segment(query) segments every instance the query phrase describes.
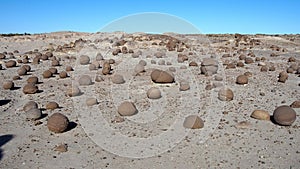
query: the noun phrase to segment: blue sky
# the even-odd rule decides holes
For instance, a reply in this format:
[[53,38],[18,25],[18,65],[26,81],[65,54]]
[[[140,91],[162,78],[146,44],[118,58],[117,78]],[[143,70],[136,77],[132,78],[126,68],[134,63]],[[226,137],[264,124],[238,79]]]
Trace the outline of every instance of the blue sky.
[[[80,0],[1,0],[0,21],[0,33],[38,33],[68,30],[72,31],[91,32],[97,32],[111,22],[123,17],[139,13],[152,12],[168,14],[178,17],[195,26],[203,33],[265,33],[269,34],[300,33],[300,0],[253,0],[249,1],[237,0],[209,0],[205,1],[195,0],[153,0],[149,1],[141,0],[130,0],[124,1],[108,0],[102,1],[98,0]],[[137,28],[138,31],[143,31],[141,26],[140,30]]]

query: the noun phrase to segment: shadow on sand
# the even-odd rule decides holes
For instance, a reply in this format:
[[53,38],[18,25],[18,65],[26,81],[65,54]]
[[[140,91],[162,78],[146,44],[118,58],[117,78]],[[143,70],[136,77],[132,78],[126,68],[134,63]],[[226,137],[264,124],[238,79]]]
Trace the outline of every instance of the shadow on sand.
[[3,155],[1,147],[12,139],[14,136],[10,134],[6,135],[4,135],[0,136],[0,162],[1,160],[3,156]]

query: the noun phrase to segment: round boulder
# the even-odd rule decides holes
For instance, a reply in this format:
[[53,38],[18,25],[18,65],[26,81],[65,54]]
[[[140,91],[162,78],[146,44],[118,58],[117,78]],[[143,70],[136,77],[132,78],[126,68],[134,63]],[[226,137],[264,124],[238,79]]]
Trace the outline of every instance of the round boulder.
[[79,61],[81,65],[85,65],[89,64],[90,60],[89,56],[85,55],[81,55],[79,59]]
[[147,97],[150,99],[157,99],[161,98],[161,91],[156,87],[151,87],[147,92]]
[[296,113],[291,107],[286,105],[283,105],[278,107],[274,110],[273,115],[273,117],[275,122],[280,125],[287,126],[292,125],[292,124],[296,119]]
[[184,127],[190,129],[199,129],[204,127],[204,122],[199,116],[195,115],[190,115],[186,117],[183,124]]
[[245,75],[239,75],[236,79],[236,83],[241,85],[249,83],[248,82],[248,77]]
[[2,87],[3,85],[3,89],[8,90],[10,90],[14,88],[14,82],[10,80],[6,80],[8,81],[4,81]]
[[61,133],[63,132],[68,128],[69,122],[68,118],[64,115],[60,113],[56,113],[52,114],[49,118],[47,122],[47,126],[49,130],[55,133]]
[[78,80],[79,85],[84,86],[91,85],[92,84],[92,80],[90,76],[88,75],[82,75]]
[[232,90],[228,88],[223,88],[219,90],[218,95],[219,100],[224,101],[229,101],[233,100],[234,95]]
[[151,76],[152,81],[156,83],[173,83],[174,81],[174,76],[172,74],[162,70],[160,70],[156,69],[152,71]]
[[26,84],[23,88],[23,93],[26,94],[34,94],[38,92],[38,87],[33,84],[29,83],[30,84]]
[[134,103],[127,101],[125,101],[121,103],[118,108],[118,113],[123,116],[131,116],[137,113],[138,111],[135,106]]
[[125,81],[123,76],[119,74],[115,74],[112,78],[112,82],[115,84],[121,84],[125,83]]
[[269,112],[268,112],[264,110],[254,110],[251,115],[250,117],[260,120],[270,120],[270,116]]

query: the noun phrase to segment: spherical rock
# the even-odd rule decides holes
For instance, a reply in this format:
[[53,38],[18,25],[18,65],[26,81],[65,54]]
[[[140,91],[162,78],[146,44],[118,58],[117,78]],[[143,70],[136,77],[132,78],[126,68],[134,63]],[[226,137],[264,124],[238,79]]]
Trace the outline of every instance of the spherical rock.
[[23,107],[23,110],[26,112],[30,110],[31,109],[36,108],[34,109],[38,109],[38,104],[37,103],[33,101],[31,101],[27,102]]
[[73,68],[70,66],[66,66],[66,71],[68,72],[69,71],[73,71]]
[[96,61],[99,61],[104,60],[104,59],[101,53],[97,53],[96,57]]
[[6,68],[11,68],[16,66],[17,64],[17,62],[13,60],[10,60],[5,63]]
[[261,67],[260,71],[263,72],[267,72],[269,70],[267,66],[266,67],[265,65]]
[[248,82],[248,77],[245,75],[239,75],[236,79],[236,83],[239,84],[243,85],[241,84],[247,84]]
[[110,64],[114,64],[115,62],[115,60],[113,59],[109,59],[108,62]]
[[202,74],[209,75],[209,76],[217,73],[218,67],[218,63],[215,59],[211,58],[204,58],[201,64],[201,68],[200,69]]
[[93,64],[91,64],[90,63],[89,68],[90,71],[98,69],[97,68],[97,66]]
[[278,82],[280,82],[285,83],[285,82],[288,78],[288,73],[284,71],[282,71],[281,73],[280,71]]
[[27,70],[23,67],[22,67],[18,69],[17,72],[19,76],[22,76],[27,74]]
[[103,77],[102,77],[99,75],[98,74],[95,78],[96,83],[97,82],[101,82],[104,81]]
[[49,67],[49,71],[53,74],[57,74],[58,70],[55,68],[51,67],[50,69]]
[[63,132],[68,128],[69,122],[68,118],[64,115],[60,113],[56,113],[52,114],[49,118],[47,122],[47,126],[49,130],[55,133],[61,133]]
[[134,103],[127,101],[125,101],[121,103],[118,108],[118,113],[122,116],[131,116],[137,113],[138,111],[135,106]]
[[47,70],[43,72],[43,76],[44,78],[48,78],[52,77],[52,72],[49,70]]
[[269,112],[268,112],[264,110],[254,110],[251,115],[250,117],[260,120],[270,120],[270,116]]
[[300,100],[297,100],[293,102],[290,106],[290,107],[295,108],[300,108]]
[[23,88],[23,93],[26,94],[34,94],[38,92],[38,87],[33,84],[29,83],[30,84],[26,84]]
[[245,63],[248,64],[254,63],[253,59],[250,57],[246,57],[245,59]]
[[188,82],[182,81],[184,82],[180,82],[180,85],[179,90],[182,91],[186,91],[190,89],[190,86]]
[[90,76],[88,75],[82,75],[78,80],[79,85],[83,86],[92,85],[92,80]]
[[51,63],[52,66],[59,66],[60,64],[58,60],[53,60]]
[[77,96],[81,94],[81,91],[78,86],[74,86],[70,87],[67,91],[67,95],[71,97]]
[[81,65],[85,65],[89,64],[90,60],[89,56],[85,55],[81,55],[79,59],[79,61]]
[[190,129],[199,129],[204,127],[204,122],[199,116],[195,115],[190,115],[186,117],[183,124],[184,127]]
[[26,118],[32,120],[36,120],[42,117],[42,113],[40,109],[36,108],[31,108],[33,109],[30,109],[24,113],[26,113]]
[[218,94],[218,98],[222,101],[229,101],[233,100],[234,95],[232,90],[228,88],[223,88],[219,90]]
[[87,106],[92,106],[97,104],[97,99],[95,98],[90,98],[86,99],[86,102]]
[[174,76],[172,74],[162,70],[154,69],[151,74],[151,78],[153,82],[158,83],[173,83],[174,81]]
[[46,109],[53,110],[59,108],[59,107],[58,103],[55,102],[53,101],[46,104]]
[[26,69],[27,72],[30,72],[31,70],[31,66],[29,65],[23,65],[22,68]]
[[189,66],[193,66],[197,67],[199,65],[194,61],[193,61],[189,63]]
[[20,80],[21,79],[20,76],[16,75],[15,77],[14,75],[12,79],[15,80]]
[[8,90],[10,90],[14,88],[14,82],[9,80],[5,81],[4,80],[2,87],[3,85],[3,89]]
[[146,66],[147,64],[148,63],[144,60],[140,60],[139,63],[141,65]]
[[69,76],[68,75],[66,71],[63,71],[59,73],[59,77],[61,78],[65,78]]
[[244,63],[240,61],[238,62],[237,63],[237,67],[244,67]]
[[274,110],[273,115],[274,120],[277,124],[287,126],[292,125],[292,124],[296,119],[296,112],[290,107],[286,105],[283,105],[278,107]]
[[161,90],[160,92],[159,88],[155,87],[150,87],[152,88],[148,89],[147,93],[147,97],[150,99],[158,99],[162,97],[161,94]]
[[27,83],[36,84],[38,83],[38,77],[34,76],[30,76],[32,77],[28,77],[27,82]]
[[134,69],[135,74],[139,74],[140,73],[145,72],[145,69],[144,65],[140,64],[137,64]]
[[123,76],[119,74],[115,74],[112,78],[112,82],[116,84],[121,84],[125,83],[124,77]]

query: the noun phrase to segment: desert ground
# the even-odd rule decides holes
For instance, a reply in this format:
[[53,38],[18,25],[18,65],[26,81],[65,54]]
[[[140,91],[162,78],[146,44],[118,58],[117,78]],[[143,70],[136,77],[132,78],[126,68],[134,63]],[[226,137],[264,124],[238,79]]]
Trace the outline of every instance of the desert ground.
[[270,35],[260,34],[252,35],[230,34],[177,34],[173,33],[155,34],[136,33],[130,34],[122,32],[105,33],[56,32],[39,34],[9,36],[1,35],[0,40],[0,91],[0,168],[39,168],[43,169],[62,168],[132,168],[275,168],[300,168],[300,35]]

